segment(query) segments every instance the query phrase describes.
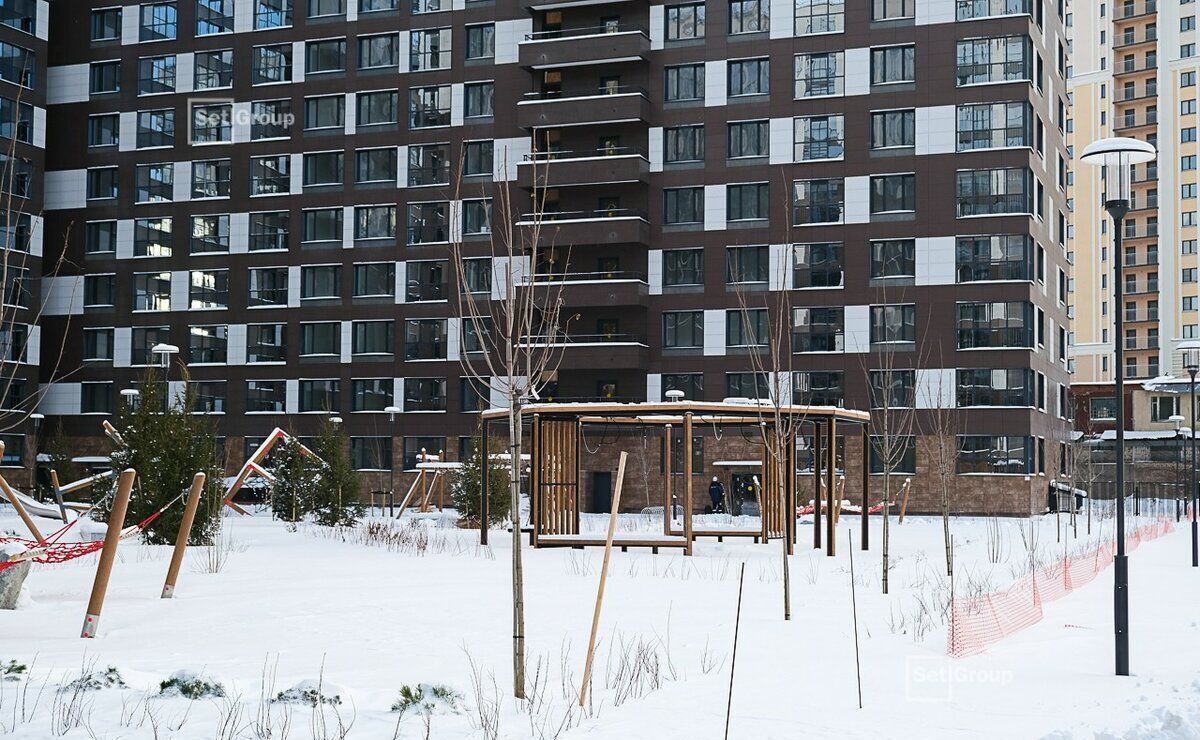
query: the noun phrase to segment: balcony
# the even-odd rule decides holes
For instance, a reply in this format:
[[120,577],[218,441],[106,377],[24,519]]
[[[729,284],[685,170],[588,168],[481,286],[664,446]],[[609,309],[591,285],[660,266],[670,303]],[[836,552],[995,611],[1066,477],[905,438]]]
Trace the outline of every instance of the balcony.
[[521,7],[528,11],[551,10],[575,7],[590,6],[606,4],[626,4],[632,0],[521,0]]
[[562,354],[561,369],[582,369],[597,370],[646,368],[648,361],[648,346],[641,335],[620,333],[606,334],[588,334],[569,332],[552,335],[530,335],[523,339],[534,347],[543,346],[561,348]]
[[518,185],[527,188],[533,187],[535,178],[539,187],[553,187],[626,183],[647,183],[649,167],[645,151],[628,147],[605,147],[588,151],[561,151],[537,152],[525,156],[524,160],[518,164]]
[[644,29],[626,24],[534,32],[526,35],[525,40],[519,43],[519,61],[522,66],[535,69],[568,67],[585,65],[639,61],[645,60],[650,49],[649,39]]
[[1157,3],[1152,1],[1139,4],[1129,3],[1124,4],[1115,18],[1119,21],[1133,19],[1157,13]]
[[1129,323],[1158,322],[1159,318],[1158,311],[1148,311],[1126,310],[1124,313],[1124,322]]
[[650,246],[650,228],[644,212],[628,209],[607,209],[592,211],[569,211],[547,212],[540,214],[523,214],[517,222],[518,226],[539,229],[538,246],[575,245],[636,244]]
[[557,290],[565,308],[584,308],[602,306],[628,306],[647,307],[648,285],[644,274],[631,272],[577,272],[573,273],[547,273],[531,275],[520,282],[520,286],[534,289]]
[[530,92],[526,94],[524,99],[518,102],[517,122],[522,128],[563,127],[625,122],[648,122],[650,118],[650,104],[645,89],[629,86],[605,86],[573,91]]

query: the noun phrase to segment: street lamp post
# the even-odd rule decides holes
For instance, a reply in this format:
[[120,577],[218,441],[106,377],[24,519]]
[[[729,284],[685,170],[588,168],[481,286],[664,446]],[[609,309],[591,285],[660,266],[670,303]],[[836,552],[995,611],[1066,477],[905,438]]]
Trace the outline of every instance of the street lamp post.
[[1121,269],[1121,254],[1123,222],[1131,206],[1133,166],[1154,161],[1156,149],[1149,143],[1130,138],[1114,137],[1093,142],[1084,149],[1080,160],[1101,167],[1104,205],[1113,222],[1115,243],[1112,258],[1114,269],[1114,328],[1116,419],[1116,554],[1114,560],[1114,609],[1115,671],[1117,675],[1129,676],[1128,564],[1125,543],[1124,441],[1123,288]]
[[1198,541],[1197,504],[1197,477],[1196,415],[1197,411],[1196,398],[1196,380],[1197,374],[1200,369],[1200,341],[1192,341],[1181,343],[1180,348],[1183,358],[1183,364],[1189,375],[1190,407],[1191,464],[1190,485],[1191,514],[1192,556],[1192,567],[1200,567],[1200,547]]
[[[1181,467],[1184,461],[1181,427],[1186,418],[1177,413],[1170,416],[1168,420],[1174,423],[1175,427],[1177,443],[1177,458]],[[1177,491],[1175,497],[1175,508],[1176,522],[1179,522],[1181,517],[1181,497]],[[1177,471],[1176,478],[1176,486],[1182,485],[1179,479],[1181,476]],[[1194,477],[1195,471],[1195,466],[1193,461],[1192,469]],[[1193,400],[1192,412],[1194,417],[1194,395]]]
[[394,460],[394,426],[397,414],[401,412],[400,408],[394,405],[386,406],[384,410],[389,416],[389,450],[391,453],[389,463],[389,498],[391,515],[394,517],[394,496],[395,492],[394,483],[394,471],[395,467]]
[[163,380],[165,387],[164,400],[165,398],[165,406],[164,411],[169,410],[172,402],[169,382],[170,363],[171,355],[179,353],[179,347],[171,344],[163,343],[157,343],[151,347],[151,353],[158,356],[163,372]]

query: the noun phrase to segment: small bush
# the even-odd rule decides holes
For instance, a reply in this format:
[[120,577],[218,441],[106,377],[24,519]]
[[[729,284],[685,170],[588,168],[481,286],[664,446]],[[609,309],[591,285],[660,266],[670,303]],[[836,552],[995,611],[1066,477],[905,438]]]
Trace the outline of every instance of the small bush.
[[[451,476],[451,499],[459,515],[460,525],[466,527],[478,527],[481,519],[482,473],[483,460],[480,452],[482,445],[481,435],[477,434],[472,445],[472,453]],[[504,463],[491,457],[503,451],[498,443],[492,443],[488,463],[488,479],[489,525],[500,525],[509,519],[511,505],[510,485],[507,467]]]
[[300,703],[315,707],[319,704],[336,706],[342,703],[339,689],[328,684],[323,684],[309,680],[300,682],[288,689],[278,692],[272,700],[273,703]]
[[217,698],[222,698],[226,696],[226,691],[222,684],[203,676],[185,671],[179,671],[160,683],[160,695],[167,696],[180,696],[193,700],[210,697]]
[[392,711],[403,714],[415,708],[425,714],[456,714],[460,712],[463,698],[460,693],[445,685],[421,683],[415,686],[405,685],[401,686],[398,699],[392,704]]
[[18,681],[22,679],[27,672],[28,668],[25,664],[21,664],[14,660],[10,660],[6,662],[0,662],[0,681]]
[[128,688],[116,667],[110,666],[103,671],[86,671],[77,678],[62,686],[60,690],[73,692],[78,691],[90,691],[111,688]]

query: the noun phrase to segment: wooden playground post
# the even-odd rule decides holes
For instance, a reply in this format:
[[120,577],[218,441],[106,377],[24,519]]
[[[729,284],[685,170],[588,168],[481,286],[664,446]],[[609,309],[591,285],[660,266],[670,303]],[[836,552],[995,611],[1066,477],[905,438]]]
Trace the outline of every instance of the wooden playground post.
[[579,697],[579,706],[584,707],[589,685],[592,667],[607,574],[613,546],[627,457],[627,452],[621,451],[619,459],[618,476],[612,502],[604,555],[601,568],[598,589],[594,610]]
[[664,534],[668,535],[672,532],[673,504],[673,480],[672,460],[673,456],[672,441],[672,426],[668,423],[664,428],[664,469],[665,473],[664,494]]
[[906,511],[911,483],[911,478],[906,478],[903,485],[898,522],[903,523]]
[[93,638],[97,635],[98,624],[126,514],[130,496],[136,474],[133,469],[125,469],[120,475],[114,500],[92,590],[88,604],[81,636],[85,638]]
[[830,415],[828,421],[827,446],[827,465],[825,485],[826,489],[827,507],[826,519],[827,531],[826,536],[827,556],[832,557],[836,555],[836,518],[834,498],[836,494],[836,436],[835,417]]
[[821,422],[815,420],[812,448],[813,472],[813,493],[814,515],[813,526],[813,548],[819,550],[822,546],[821,516],[822,502],[823,438]]
[[[8,500],[17,512],[26,527],[40,545],[45,542],[45,538],[38,529],[30,516],[25,509],[4,477],[0,474],[0,487]],[[2,457],[5,449],[3,442],[0,442],[0,457]]]
[[864,551],[869,550],[869,505],[870,471],[869,459],[870,455],[870,442],[869,427],[864,422],[861,426],[862,456],[861,468],[862,482],[861,505],[861,546]]
[[693,536],[692,516],[693,496],[693,413],[689,411],[684,416],[683,426],[684,444],[684,464],[685,489],[683,519],[685,543],[685,555],[691,556],[692,552]]
[[187,499],[163,589],[160,598],[172,598],[179,573],[202,492],[206,477],[205,472],[198,472],[195,476]]

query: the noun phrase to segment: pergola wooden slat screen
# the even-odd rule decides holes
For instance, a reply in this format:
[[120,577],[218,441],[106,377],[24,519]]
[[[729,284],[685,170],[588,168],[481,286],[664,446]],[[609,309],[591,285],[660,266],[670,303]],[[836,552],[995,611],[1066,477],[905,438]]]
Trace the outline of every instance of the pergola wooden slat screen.
[[[790,553],[795,547],[796,475],[795,441],[794,436],[791,444],[784,443],[786,459],[780,466],[776,455],[778,431],[768,431],[768,440],[762,451],[762,467],[763,477],[759,500],[764,539],[787,538]],[[782,499],[772,492],[783,490]],[[783,472],[782,488],[778,479],[781,471]],[[786,512],[793,512],[793,516],[788,516]],[[787,471],[793,471],[790,476]]]
[[544,419],[534,416],[534,448],[537,453],[533,460],[534,492],[532,511],[537,518],[538,525],[534,531],[534,542],[539,535],[579,534],[579,494],[580,490],[579,447],[581,423],[577,420]]

